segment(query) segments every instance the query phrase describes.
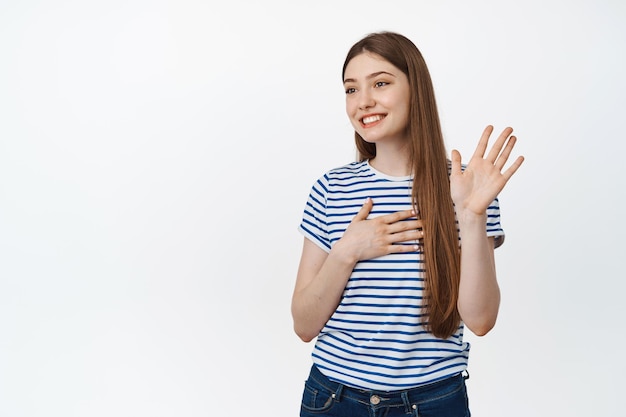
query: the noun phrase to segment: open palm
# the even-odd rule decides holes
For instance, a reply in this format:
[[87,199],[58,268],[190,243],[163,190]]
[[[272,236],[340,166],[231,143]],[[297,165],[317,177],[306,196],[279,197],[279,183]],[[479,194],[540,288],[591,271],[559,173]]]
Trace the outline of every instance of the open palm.
[[493,126],[486,126],[475,151],[465,169],[462,171],[461,154],[456,150],[452,150],[452,167],[450,179],[451,195],[457,210],[467,210],[479,215],[484,214],[489,206],[505,186],[507,182],[522,164],[524,159],[521,155],[513,162],[509,168],[503,171],[505,165],[516,142],[516,137],[511,135],[513,129],[508,127],[501,133],[485,158],[490,135],[493,131]]

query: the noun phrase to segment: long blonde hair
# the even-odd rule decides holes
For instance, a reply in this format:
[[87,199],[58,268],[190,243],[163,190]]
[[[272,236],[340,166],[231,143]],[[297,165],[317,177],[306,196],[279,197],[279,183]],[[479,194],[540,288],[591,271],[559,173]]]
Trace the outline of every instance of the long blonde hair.
[[[431,78],[425,62],[419,50],[408,38],[394,32],[381,32],[368,35],[355,44],[348,53],[343,67],[342,78],[351,59],[365,52],[377,54],[398,68],[407,76],[411,91],[408,130],[413,175],[412,200],[423,222],[424,236],[424,257],[426,273],[424,309],[426,313],[424,323],[427,329],[437,337],[447,338],[456,332],[460,323],[460,317],[457,307],[460,278],[460,255],[454,209],[449,188],[448,162]],[[367,142],[355,131],[355,139],[360,161],[376,157],[376,144]]]

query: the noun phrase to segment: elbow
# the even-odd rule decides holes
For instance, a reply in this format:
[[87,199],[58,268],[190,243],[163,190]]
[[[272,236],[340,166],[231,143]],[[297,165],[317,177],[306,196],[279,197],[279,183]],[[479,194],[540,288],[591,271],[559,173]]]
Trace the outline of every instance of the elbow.
[[291,307],[291,311],[293,322],[293,329],[296,334],[302,341],[306,343],[310,342],[316,338],[321,330],[321,328],[316,327],[310,316],[307,312],[300,308],[299,309],[297,303],[293,302]]
[[299,337],[303,342],[308,343],[312,341],[315,337],[315,336],[308,334],[298,334]]
[[320,329],[316,329],[310,324],[309,320],[306,320],[298,310],[293,305],[292,307],[293,329],[296,334],[303,342],[307,343],[311,341],[317,337],[319,333]]
[[499,295],[491,298],[490,302],[482,303],[463,303],[459,302],[457,305],[461,319],[465,326],[475,335],[481,337],[486,335],[495,327],[499,310],[499,304],[500,300]]
[[315,339],[319,333],[320,332],[314,332],[303,329],[294,324],[294,330],[296,334],[303,342],[308,343]]
[[291,311],[293,322],[293,329],[296,334],[302,341],[306,343],[310,342],[318,336],[324,326],[325,322],[319,324],[319,320],[313,315],[312,315],[308,309],[304,308],[298,302],[292,301]]
[[480,337],[484,336],[490,332],[495,326],[496,320],[494,317],[493,319],[477,321],[478,322],[465,322],[466,327],[468,327],[475,335]]
[[486,335],[493,327],[494,326],[488,327],[490,326],[484,326],[486,327],[470,328],[470,330],[477,336],[482,337]]

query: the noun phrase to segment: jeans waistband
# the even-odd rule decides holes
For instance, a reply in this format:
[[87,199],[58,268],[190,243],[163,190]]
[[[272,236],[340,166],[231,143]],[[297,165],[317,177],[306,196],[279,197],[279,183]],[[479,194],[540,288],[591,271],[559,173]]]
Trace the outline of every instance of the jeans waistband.
[[435,382],[405,390],[391,391],[367,390],[350,387],[340,383],[332,381],[321,372],[316,365],[313,365],[309,377],[329,390],[335,393],[333,397],[340,401],[342,397],[349,397],[355,400],[363,402],[371,402],[373,396],[389,405],[394,403],[421,402],[429,399],[435,396],[443,390],[450,390],[454,391],[455,386],[462,387],[464,383],[465,378],[462,373],[459,373]]

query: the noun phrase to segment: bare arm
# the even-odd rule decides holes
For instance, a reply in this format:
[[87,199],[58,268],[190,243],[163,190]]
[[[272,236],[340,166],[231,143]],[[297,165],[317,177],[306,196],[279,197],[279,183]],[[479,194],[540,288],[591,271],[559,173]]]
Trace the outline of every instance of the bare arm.
[[340,249],[333,248],[328,254],[311,241],[305,237],[297,278],[296,285],[292,299],[292,313],[295,331],[301,339],[307,342],[315,338],[337,307],[340,301],[342,294],[356,261],[350,260],[347,254],[342,254]]
[[500,304],[500,290],[497,282],[494,255],[494,239],[486,237],[485,230],[487,216],[486,211],[489,205],[496,197],[523,162],[523,157],[519,156],[506,171],[501,172],[516,142],[515,136],[511,136],[512,128],[506,128],[500,135],[486,157],[484,156],[493,127],[488,126],[483,133],[475,152],[465,170],[461,171],[461,157],[457,150],[452,152],[451,194],[455,204],[461,239],[461,276],[459,292],[458,309],[463,321],[471,331],[480,336],[489,332],[495,324]]
[[368,199],[349,225],[341,239],[336,242],[328,254],[309,240],[305,238],[293,296],[291,308],[295,331],[301,339],[307,342],[316,337],[338,306],[347,282],[356,263],[361,260],[371,259],[388,254],[415,251],[416,247],[409,245],[396,245],[395,243],[417,240],[422,237],[420,220],[402,221],[415,217],[415,213],[409,210],[378,217],[370,220],[366,219],[373,205],[372,199]]
[[496,276],[494,253],[494,238],[485,236],[485,217],[479,215],[478,217],[464,220],[462,226],[460,221],[462,247],[461,254],[461,273],[458,304],[459,312],[465,325],[474,333],[479,336],[487,334],[495,325],[500,305],[500,292]]

